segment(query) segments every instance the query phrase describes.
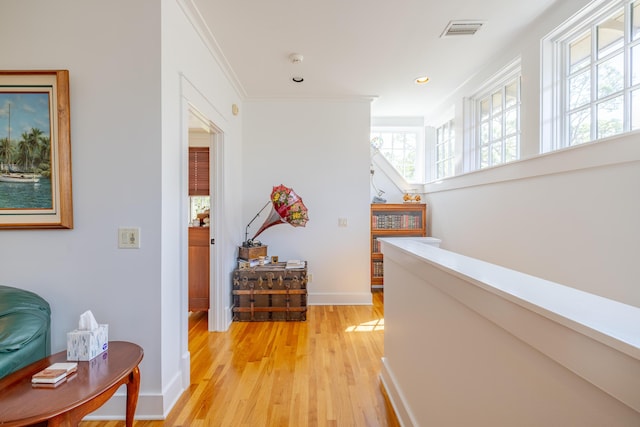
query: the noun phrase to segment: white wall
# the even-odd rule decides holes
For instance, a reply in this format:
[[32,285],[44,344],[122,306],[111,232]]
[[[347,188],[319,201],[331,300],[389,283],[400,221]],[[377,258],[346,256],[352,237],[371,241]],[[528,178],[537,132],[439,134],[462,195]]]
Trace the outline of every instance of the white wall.
[[[221,141],[220,158],[213,152],[213,160],[211,185],[212,203],[219,198],[221,206],[213,205],[212,209],[217,212],[218,223],[210,229],[212,238],[216,238],[216,247],[212,246],[211,278],[214,285],[210,293],[212,305],[222,305],[222,313],[210,310],[223,318],[216,326],[225,329],[228,323],[231,301],[228,292],[216,293],[216,287],[230,288],[229,274],[235,266],[235,244],[241,233],[241,224],[237,214],[240,210],[241,194],[239,190],[242,177],[241,116],[232,116],[231,105],[241,103],[240,97],[230,82],[226,78],[209,35],[204,31],[198,16],[189,3],[178,0],[163,0],[162,5],[162,270],[162,372],[164,396],[163,413],[168,412],[184,387],[189,385],[189,358],[187,336],[187,256],[188,238],[187,234],[188,178],[188,123],[189,109],[194,109],[213,124],[222,135]],[[215,169],[220,169],[220,177],[216,176]]]
[[[187,130],[188,106],[195,106],[224,132],[223,154],[224,174],[217,186],[224,186],[220,218],[226,218],[217,237],[222,276],[235,266],[234,251],[242,229],[239,219],[241,192],[241,119],[231,117],[231,104],[241,100],[214,58],[215,54],[196,31],[176,0],[151,1],[98,3],[61,0],[55,3],[39,0],[3,2],[0,17],[0,69],[69,69],[70,75],[72,168],[73,178],[74,230],[0,231],[0,263],[2,283],[35,291],[49,301],[52,307],[52,351],[57,352],[66,349],[66,332],[75,328],[79,314],[90,308],[100,322],[109,323],[110,340],[125,340],[139,343],[146,351],[141,367],[142,380],[137,415],[142,418],[159,418],[166,414],[188,380],[188,355],[186,337],[186,284]],[[117,249],[117,228],[121,226],[141,227],[141,247],[138,251]],[[124,418],[124,398],[120,392],[92,417]]]
[[[3,284],[29,289],[43,296],[52,306],[52,351],[57,352],[66,349],[66,332],[77,327],[78,315],[90,308],[100,323],[109,323],[109,339],[134,341],[144,347],[145,355],[141,367],[142,382],[139,406],[142,411],[158,411],[155,397],[162,393],[161,360],[161,268],[161,191],[160,7],[154,0],[144,0],[133,3],[122,0],[107,3],[70,1],[11,0],[2,2],[0,16],[0,69],[68,69],[70,76],[70,100],[74,230],[54,230],[0,231],[0,267]],[[141,227],[141,249],[124,249],[117,248],[117,230],[119,226]],[[124,406],[118,410],[124,416]]]
[[[518,55],[522,56],[522,147],[524,161],[445,180],[441,183],[426,185],[427,201],[430,207],[432,235],[443,239],[444,248],[640,307],[640,289],[637,285],[640,232],[640,200],[636,184],[640,181],[640,148],[637,143],[638,134],[634,134],[539,157],[535,156],[539,147],[540,63],[540,39],[588,2],[576,0],[555,5],[514,44],[451,97],[450,103],[456,103],[458,128],[462,126],[461,101],[464,96],[469,96],[481,82]],[[460,128],[456,133],[460,140],[463,133]]]
[[[247,224],[269,199],[273,186],[283,184],[293,188],[302,198],[309,211],[309,221],[305,228],[291,226],[287,224],[277,225],[263,232],[257,239],[268,245],[268,255],[277,255],[282,259],[303,259],[309,261],[309,272],[313,274],[313,280],[309,285],[309,303],[314,304],[371,303],[369,256],[369,137],[370,109],[369,100],[351,100],[267,101],[246,102],[244,107],[243,198],[243,222]],[[270,210],[266,208],[261,217],[252,224],[251,231],[256,232]],[[347,227],[338,227],[340,217],[347,219]]]
[[[273,184],[288,183],[301,193],[310,208],[311,225],[301,230],[281,226],[264,234],[272,244],[271,254],[309,259],[315,278],[311,286],[321,301],[370,303],[368,253],[368,165],[369,101],[301,103],[244,108],[235,89],[215,60],[216,54],[205,33],[193,30],[194,12],[177,0],[163,0],[161,7],[152,0],[103,4],[31,0],[3,2],[0,18],[0,69],[69,69],[71,94],[71,132],[73,167],[74,230],[1,231],[0,262],[3,283],[35,291],[52,303],[52,351],[65,350],[65,333],[75,327],[80,313],[91,308],[99,321],[110,324],[110,339],[135,341],[145,349],[137,417],[158,418],[166,414],[181,391],[188,373],[188,355],[185,337],[186,311],[186,224],[181,223],[186,205],[186,160],[188,107],[196,107],[222,131],[222,159],[215,159],[224,170],[216,188],[222,200],[216,262],[223,280],[235,265],[236,248],[244,239],[244,226],[267,198]],[[116,243],[117,227],[140,226],[142,246],[139,250],[118,250]],[[121,393],[93,415],[107,418],[122,417],[125,410]],[[242,122],[251,116],[255,123],[245,129],[250,135],[247,150],[256,154],[243,161]],[[292,167],[275,169],[261,155],[291,163]],[[230,307],[229,291],[220,295],[227,313]],[[348,218],[348,228],[337,228],[338,217]],[[240,104],[240,116],[231,116],[231,104]],[[247,165],[255,173],[242,174]],[[30,22],[30,31],[24,31],[25,22]]]
[[[506,181],[480,183],[482,176],[461,177],[443,185],[460,184],[457,188],[430,193],[427,199],[432,208],[432,235],[442,238],[444,248],[636,306],[640,306],[640,290],[637,285],[638,269],[637,260],[640,235],[640,201],[637,196],[637,184],[640,180],[640,148],[637,143],[637,134],[527,160],[479,175],[502,172]],[[602,161],[612,156],[611,163]],[[591,161],[598,166],[588,166]],[[566,170],[571,165],[577,169]]]

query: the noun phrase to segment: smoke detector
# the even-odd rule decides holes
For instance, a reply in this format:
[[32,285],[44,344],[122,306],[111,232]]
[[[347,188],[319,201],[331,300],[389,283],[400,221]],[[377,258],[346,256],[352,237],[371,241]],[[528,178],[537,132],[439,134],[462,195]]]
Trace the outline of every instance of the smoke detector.
[[292,64],[298,64],[302,62],[303,60],[303,55],[295,53],[291,53],[293,54],[289,55],[289,59]]

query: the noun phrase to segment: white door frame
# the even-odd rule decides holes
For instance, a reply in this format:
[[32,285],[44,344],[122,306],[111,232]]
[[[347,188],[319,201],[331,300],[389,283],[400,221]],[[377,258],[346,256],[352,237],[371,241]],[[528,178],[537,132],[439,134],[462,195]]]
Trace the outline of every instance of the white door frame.
[[[217,240],[222,238],[222,229],[221,225],[224,212],[221,208],[222,204],[224,187],[223,176],[223,148],[224,132],[195,107],[192,102],[188,102],[188,114],[196,118],[209,133],[210,206],[210,233],[209,237],[214,244],[210,244],[210,256],[209,260],[210,272],[209,295],[208,327],[209,331],[221,331],[226,330],[226,317],[224,299],[224,293],[226,281],[221,273],[222,269],[222,263],[218,251],[219,245]],[[188,165],[188,147],[183,152],[187,159]],[[187,276],[186,293],[188,299],[188,278]],[[188,255],[187,257],[187,270],[188,268]]]
[[195,114],[211,129],[210,152],[210,182],[214,183],[210,190],[211,203],[212,207],[211,216],[210,238],[215,239],[215,245],[211,245],[210,256],[210,300],[208,326],[210,331],[225,331],[228,326],[227,318],[229,317],[225,311],[225,292],[229,287],[223,272],[223,256],[218,251],[218,247],[226,247],[227,237],[221,224],[225,222],[222,206],[224,198],[224,127],[225,120],[210,101],[183,75],[181,75],[181,143],[182,169],[180,191],[180,199],[185,203],[180,207],[181,223],[180,232],[181,249],[180,260],[181,270],[180,333],[182,384],[185,389],[190,386],[190,354],[188,348],[188,202],[188,170],[189,120],[190,114]]
[[222,258],[219,254],[219,247],[218,240],[223,238],[221,223],[223,218],[222,195],[224,190],[223,173],[223,149],[224,134],[214,123],[209,123],[211,132],[209,157],[210,171],[210,191],[211,204],[210,217],[210,238],[213,242],[210,247],[210,282],[209,295],[210,303],[208,315],[208,331],[225,331],[227,326],[225,321],[226,317],[224,299],[224,291],[229,288],[225,285],[228,281],[224,280]]

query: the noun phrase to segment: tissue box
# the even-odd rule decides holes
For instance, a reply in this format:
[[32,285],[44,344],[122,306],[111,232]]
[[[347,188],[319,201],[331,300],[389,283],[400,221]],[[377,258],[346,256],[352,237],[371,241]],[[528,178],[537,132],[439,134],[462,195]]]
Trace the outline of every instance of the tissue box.
[[67,361],[87,361],[94,358],[108,349],[108,324],[100,324],[98,328],[94,330],[75,330],[67,333]]

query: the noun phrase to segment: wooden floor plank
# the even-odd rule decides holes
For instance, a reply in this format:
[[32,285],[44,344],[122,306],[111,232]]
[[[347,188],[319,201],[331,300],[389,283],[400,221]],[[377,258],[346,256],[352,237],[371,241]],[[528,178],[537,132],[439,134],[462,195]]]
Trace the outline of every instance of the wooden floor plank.
[[[395,427],[399,425],[381,387],[379,377],[383,352],[383,292],[374,292],[374,306],[309,306],[306,322],[234,322],[226,333],[207,332],[207,317],[205,313],[192,313],[189,319],[189,348],[191,355],[191,385],[181,397],[165,421],[135,421],[135,427],[186,426],[274,427],[388,426]],[[80,427],[118,427],[124,425],[124,421],[84,421]]]

